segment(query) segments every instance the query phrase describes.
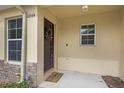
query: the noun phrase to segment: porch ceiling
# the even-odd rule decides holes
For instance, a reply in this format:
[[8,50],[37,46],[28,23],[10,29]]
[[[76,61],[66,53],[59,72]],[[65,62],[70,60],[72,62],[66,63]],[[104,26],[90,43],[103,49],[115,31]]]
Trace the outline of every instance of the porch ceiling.
[[86,15],[87,14],[100,13],[112,11],[118,10],[122,8],[124,6],[119,5],[121,6],[117,5],[89,5],[88,7],[88,11],[86,12],[82,12],[81,7],[81,5],[58,5],[50,6],[46,5],[48,6],[42,6],[42,8],[45,8],[49,10],[52,14],[59,18],[69,17],[76,16]]
[[15,5],[0,5],[0,11],[10,8],[15,7]]

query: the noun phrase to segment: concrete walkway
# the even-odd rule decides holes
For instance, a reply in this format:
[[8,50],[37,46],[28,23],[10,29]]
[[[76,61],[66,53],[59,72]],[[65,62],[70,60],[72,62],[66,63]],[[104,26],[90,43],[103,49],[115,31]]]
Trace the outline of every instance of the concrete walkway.
[[60,80],[56,83],[48,82],[49,81],[44,81],[38,86],[41,88],[108,88],[106,84],[100,75],[85,73],[70,71],[60,71],[58,72],[64,73],[64,74]]

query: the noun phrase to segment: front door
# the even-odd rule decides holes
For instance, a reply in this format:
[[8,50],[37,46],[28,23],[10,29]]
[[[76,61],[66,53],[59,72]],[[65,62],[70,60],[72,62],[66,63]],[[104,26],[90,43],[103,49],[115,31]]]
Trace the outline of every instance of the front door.
[[49,21],[48,20],[44,18],[44,72],[45,72],[50,69],[54,67],[54,24]]

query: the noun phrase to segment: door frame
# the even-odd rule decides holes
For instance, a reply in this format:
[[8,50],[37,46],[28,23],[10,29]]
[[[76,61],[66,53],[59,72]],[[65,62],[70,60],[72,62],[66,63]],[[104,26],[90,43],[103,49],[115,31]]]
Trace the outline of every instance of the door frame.
[[[50,70],[55,68],[55,24],[52,22],[50,20],[44,17],[44,23],[45,23],[45,20],[47,21],[53,25],[53,66],[51,68],[47,70],[46,71],[44,70],[44,73],[46,73],[46,72],[50,72]],[[45,64],[45,55],[44,55],[44,64]],[[44,51],[44,53],[46,52]],[[45,67],[45,65],[43,65]],[[45,27],[45,24],[44,24]],[[45,44],[45,42],[44,43]],[[44,35],[45,35],[45,34]],[[45,48],[45,47],[44,47]],[[45,50],[45,49],[44,49]]]
[[[57,32],[57,21],[54,19],[52,19],[46,16],[43,16],[42,19],[43,24],[43,28],[41,28],[43,32],[42,31],[43,34],[42,35],[43,39],[42,37],[43,42],[42,40],[43,44],[42,47],[42,51],[41,51],[43,56],[42,57],[42,65],[41,68],[42,66],[42,71],[41,75],[44,77],[42,77],[43,79],[41,80],[45,80],[52,72],[57,71],[58,71],[58,44],[57,37],[58,39]],[[48,20],[54,24],[54,68],[47,70],[49,71],[44,72],[44,18],[48,19]]]

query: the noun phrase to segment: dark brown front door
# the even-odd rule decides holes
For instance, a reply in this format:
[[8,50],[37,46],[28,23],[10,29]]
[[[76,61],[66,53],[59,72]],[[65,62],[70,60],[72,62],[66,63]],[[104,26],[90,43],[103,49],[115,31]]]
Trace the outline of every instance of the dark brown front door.
[[54,66],[54,24],[49,21],[48,20],[44,18],[44,72],[45,72],[51,68],[55,67]]

